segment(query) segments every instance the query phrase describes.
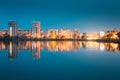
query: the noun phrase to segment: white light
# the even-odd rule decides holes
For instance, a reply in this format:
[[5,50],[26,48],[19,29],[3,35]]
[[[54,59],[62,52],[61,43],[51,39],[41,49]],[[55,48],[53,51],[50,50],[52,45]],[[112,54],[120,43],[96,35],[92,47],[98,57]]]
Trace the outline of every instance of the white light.
[[10,36],[12,36],[12,27],[10,27]]
[[100,33],[100,37],[103,37],[105,34],[105,32],[101,31]]
[[10,56],[12,56],[12,42],[10,42]]
[[104,44],[102,42],[100,45],[100,50],[102,50],[102,52],[105,48]]

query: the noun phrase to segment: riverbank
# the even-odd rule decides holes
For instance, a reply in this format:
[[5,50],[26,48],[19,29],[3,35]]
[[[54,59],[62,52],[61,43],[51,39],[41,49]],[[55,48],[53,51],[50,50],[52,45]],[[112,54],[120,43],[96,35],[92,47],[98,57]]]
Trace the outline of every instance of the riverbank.
[[25,38],[0,38],[0,41],[90,41],[103,42],[109,42],[120,43],[120,39],[89,39],[91,40],[85,39],[48,39],[44,38],[36,39],[29,38],[31,39]]
[[101,42],[111,42],[116,43],[120,43],[120,39],[97,39],[94,41]]

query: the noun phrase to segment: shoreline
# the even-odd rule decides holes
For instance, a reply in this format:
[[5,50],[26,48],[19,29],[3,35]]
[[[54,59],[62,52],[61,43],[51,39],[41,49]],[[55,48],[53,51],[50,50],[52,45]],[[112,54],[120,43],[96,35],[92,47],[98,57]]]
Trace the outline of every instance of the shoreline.
[[8,38],[4,39],[6,38],[0,38],[0,41],[90,41],[103,42],[107,42],[120,43],[120,39],[89,39],[91,40],[85,39],[44,39],[42,38],[38,39],[34,39],[20,38],[10,38],[12,39]]

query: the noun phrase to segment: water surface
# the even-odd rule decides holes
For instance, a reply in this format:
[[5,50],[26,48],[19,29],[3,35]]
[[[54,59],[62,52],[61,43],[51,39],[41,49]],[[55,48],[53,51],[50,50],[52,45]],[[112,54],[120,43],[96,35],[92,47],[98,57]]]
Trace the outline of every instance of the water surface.
[[38,42],[32,41],[33,42],[27,41],[28,42],[24,41],[20,42],[0,42],[0,80],[25,80],[81,80],[120,80],[120,44],[116,43],[105,43],[91,42],[67,41],[42,41],[44,42],[36,41]]

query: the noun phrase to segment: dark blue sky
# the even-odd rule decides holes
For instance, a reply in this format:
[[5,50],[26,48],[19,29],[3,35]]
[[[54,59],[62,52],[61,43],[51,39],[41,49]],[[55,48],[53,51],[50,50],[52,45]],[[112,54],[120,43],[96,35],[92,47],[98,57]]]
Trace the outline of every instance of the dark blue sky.
[[70,28],[69,29],[79,28],[81,31],[82,32],[87,31],[91,32],[95,31],[106,30],[113,28],[119,28],[120,26],[120,1],[116,0],[76,0],[0,0],[0,29],[7,29],[8,27],[8,21],[10,20],[14,20],[18,22],[18,27],[21,29],[30,29],[31,25],[31,22],[34,20],[40,21],[41,23],[41,29],[45,30],[48,29],[53,28],[58,29],[62,28],[66,29]]

